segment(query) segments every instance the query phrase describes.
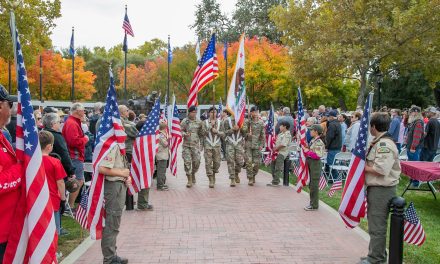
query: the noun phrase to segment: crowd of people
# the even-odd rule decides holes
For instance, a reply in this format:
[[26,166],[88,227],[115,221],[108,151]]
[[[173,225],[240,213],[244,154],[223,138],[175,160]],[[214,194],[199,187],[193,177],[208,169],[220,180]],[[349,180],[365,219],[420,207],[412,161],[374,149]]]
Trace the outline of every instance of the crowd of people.
[[[383,202],[394,195],[400,174],[399,153],[406,149],[408,160],[432,161],[438,149],[440,134],[440,126],[437,109],[432,106],[423,112],[420,107],[412,106],[407,110],[394,109],[374,113],[371,118],[369,139],[371,143],[367,153],[366,180],[369,211],[380,212],[372,216],[368,215],[370,234],[370,251],[365,263],[378,263],[386,257],[385,246],[387,205]],[[197,117],[197,107],[191,105],[187,112],[187,117],[181,121],[182,141],[182,155],[187,182],[186,187],[190,188],[197,183],[197,175],[201,162],[201,152],[205,154],[205,176],[209,179],[209,188],[214,188],[222,159],[226,159],[231,188],[242,182],[239,175],[244,167],[249,186],[254,186],[259,169],[262,163],[262,154],[266,149],[266,127],[268,123],[268,111],[259,111],[257,106],[251,107],[242,125],[226,110],[219,114],[214,106],[209,109],[206,118],[202,120]],[[68,111],[63,111],[50,107],[35,110],[34,116],[39,132],[39,138],[52,201],[58,235],[68,234],[61,226],[61,215],[67,206],[75,213],[79,196],[87,176],[84,171],[84,163],[92,161],[94,139],[99,128],[104,108],[102,103],[97,102],[92,111],[87,112],[82,103],[73,103]],[[310,174],[310,203],[303,208],[307,211],[315,211],[319,208],[318,184],[322,169],[321,159],[326,155],[326,164],[331,165],[339,152],[349,152],[354,150],[362,116],[362,110],[342,113],[322,105],[317,109],[305,110],[307,147],[303,148]],[[126,155],[122,154],[117,148],[111,150],[100,165],[99,172],[105,175],[106,224],[101,245],[105,263],[128,263],[127,259],[117,256],[115,243],[126,198],[126,187],[130,185],[129,166],[131,162],[133,144],[147,118],[144,114],[138,116],[125,105],[119,105],[119,113],[127,137],[125,143]],[[0,171],[2,185],[18,179],[19,171],[14,153],[17,116],[15,100],[4,88],[0,86],[0,127],[2,131],[0,137],[2,165]],[[272,162],[273,178],[266,186],[277,187],[284,172],[284,163],[291,151],[291,143],[298,140],[298,120],[288,107],[282,107],[274,113],[274,126],[276,137],[274,150],[277,154]],[[159,145],[156,157],[157,191],[167,191],[166,170],[169,166],[170,152],[170,137],[165,120],[161,120],[159,127]],[[0,225],[0,257],[4,253],[10,228],[13,209],[3,207]],[[137,211],[153,210],[149,197],[149,188],[140,190],[137,202]],[[17,190],[10,189],[0,191],[1,198],[12,201],[17,198]],[[337,175],[327,167],[329,175]],[[418,182],[412,184],[418,186]]]

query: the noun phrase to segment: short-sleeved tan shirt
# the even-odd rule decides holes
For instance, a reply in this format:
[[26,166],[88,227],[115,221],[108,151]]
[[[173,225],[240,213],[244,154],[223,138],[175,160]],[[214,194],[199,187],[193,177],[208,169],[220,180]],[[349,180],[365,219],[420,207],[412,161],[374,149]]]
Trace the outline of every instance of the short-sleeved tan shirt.
[[[103,159],[99,165],[104,167],[111,168],[119,168],[124,169],[122,168],[127,168],[126,164],[126,160],[124,156],[121,154],[120,150],[119,145],[115,145],[110,151]],[[125,181],[125,177],[105,176],[105,179],[109,181]]]
[[291,141],[291,135],[289,131],[284,131],[286,132],[280,132],[277,137],[275,147],[284,146],[278,150],[278,154],[280,154],[284,156],[285,157],[287,157],[289,153],[289,151],[288,147]]
[[392,139],[388,137],[384,137],[383,138],[384,134],[377,137],[371,142],[372,146],[366,158],[367,165],[372,166],[374,170],[385,176],[378,176],[367,173],[365,175],[365,185],[370,186],[394,186],[398,184],[400,178],[401,168],[399,159],[398,155],[398,151],[396,146]]

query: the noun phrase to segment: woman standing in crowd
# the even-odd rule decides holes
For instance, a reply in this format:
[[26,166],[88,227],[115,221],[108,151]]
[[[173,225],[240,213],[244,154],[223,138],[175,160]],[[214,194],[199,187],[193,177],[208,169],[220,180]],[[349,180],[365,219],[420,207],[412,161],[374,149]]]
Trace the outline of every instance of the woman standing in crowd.
[[346,151],[350,152],[355,146],[356,141],[359,130],[360,124],[360,119],[362,115],[358,112],[354,112],[351,118],[351,125],[347,130],[346,137],[345,135],[344,145],[346,149]]

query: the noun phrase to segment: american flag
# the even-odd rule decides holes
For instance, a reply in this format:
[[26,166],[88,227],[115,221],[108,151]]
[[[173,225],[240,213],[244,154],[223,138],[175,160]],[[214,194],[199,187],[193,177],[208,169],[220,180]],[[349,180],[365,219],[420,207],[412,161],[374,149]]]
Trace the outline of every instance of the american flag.
[[202,90],[205,86],[215,79],[218,75],[218,62],[215,47],[216,37],[213,33],[211,39],[207,47],[204,52],[202,58],[198,62],[198,64],[193,76],[193,78],[190,89],[189,94],[187,105],[188,108],[193,105],[197,105],[197,93]]
[[331,197],[333,196],[336,191],[341,190],[342,190],[342,180],[338,180],[334,182],[333,183],[328,193],[328,196]]
[[299,167],[297,177],[298,175],[298,181],[296,186],[297,188],[297,192],[300,193],[302,188],[302,187],[306,186],[309,182],[309,171],[308,167],[306,163],[306,158],[304,152],[304,148],[306,148],[307,147],[306,136],[305,136],[307,128],[306,125],[306,121],[304,115],[303,107],[302,102],[301,91],[299,87],[298,89],[298,117],[300,128],[300,152]]
[[157,134],[159,130],[160,108],[160,98],[158,98],[155,103],[139,133],[133,145],[133,152],[130,172],[133,184],[130,187],[130,192],[134,193],[138,192],[142,189],[146,189],[151,186],[152,178],[154,171],[155,158],[158,145],[158,139]]
[[276,140],[276,138],[274,126],[274,112],[273,105],[271,105],[271,106],[268,117],[268,123],[266,124],[265,131],[265,139],[266,147],[269,152],[264,161],[265,165],[268,166],[272,161],[276,159],[277,153],[274,149]]
[[366,152],[368,137],[368,127],[370,118],[371,106],[373,94],[369,94],[361,121],[356,143],[354,150],[353,150],[346,181],[342,195],[341,203],[338,211],[342,219],[347,226],[351,228],[357,226],[360,222],[360,218],[365,217],[366,207],[366,202],[364,185],[365,181],[365,166]]
[[170,147],[171,154],[170,169],[173,175],[176,176],[177,172],[177,156],[178,148],[182,141],[182,138],[180,122],[178,110],[176,103],[175,96],[174,99],[173,108],[172,112],[171,129],[171,144],[170,142],[171,149]]
[[22,163],[23,172],[20,189],[21,195],[17,203],[18,205],[14,217],[14,224],[11,231],[3,261],[3,263],[56,263],[57,261],[55,256],[57,244],[57,235],[56,231],[53,207],[50,199],[49,190],[44,167],[42,163],[42,154],[39,141],[38,132],[34,117],[30,91],[21,46],[16,28],[14,15],[12,13],[10,25],[13,37],[14,54],[16,62],[16,66],[18,90],[18,102],[16,136],[16,152],[17,160]]
[[91,239],[100,239],[102,236],[104,212],[104,184],[105,176],[99,172],[99,166],[102,161],[112,149],[118,145],[121,153],[125,155],[125,143],[126,135],[120,117],[114,83],[113,75],[110,68],[110,85],[108,90],[104,112],[97,133],[95,141],[95,147],[92,158],[93,170],[92,182],[89,191],[87,210],[87,226],[90,230]]
[[87,227],[87,209],[88,197],[88,193],[87,191],[83,191],[79,206],[76,213],[75,218],[81,226],[82,228],[86,229]]
[[404,241],[410,244],[414,244],[415,245],[420,246],[425,242],[426,238],[426,236],[420,220],[416,212],[413,202],[411,202],[406,211],[404,215],[405,219],[404,224]]
[[323,190],[328,186],[327,181],[324,175],[321,174],[319,184],[319,190]]
[[134,33],[132,28],[127,14],[127,9],[126,11],[122,27],[124,30],[126,35],[127,34],[131,36],[134,37]]

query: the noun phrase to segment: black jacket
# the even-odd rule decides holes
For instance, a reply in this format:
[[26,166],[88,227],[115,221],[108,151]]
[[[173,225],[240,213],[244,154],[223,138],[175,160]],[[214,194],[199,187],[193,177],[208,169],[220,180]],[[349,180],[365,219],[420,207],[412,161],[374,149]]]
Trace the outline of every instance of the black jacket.
[[334,119],[334,120],[328,122],[328,125],[325,139],[326,149],[329,150],[340,150],[342,147],[342,139],[341,126],[338,120]]
[[58,154],[61,159],[61,161],[62,165],[68,176],[76,174],[75,173],[75,168],[72,163],[70,158],[65,140],[62,135],[61,132],[58,132],[52,129],[46,128],[45,129],[45,130],[53,134],[54,138],[54,142],[53,149],[52,153],[54,153]]

